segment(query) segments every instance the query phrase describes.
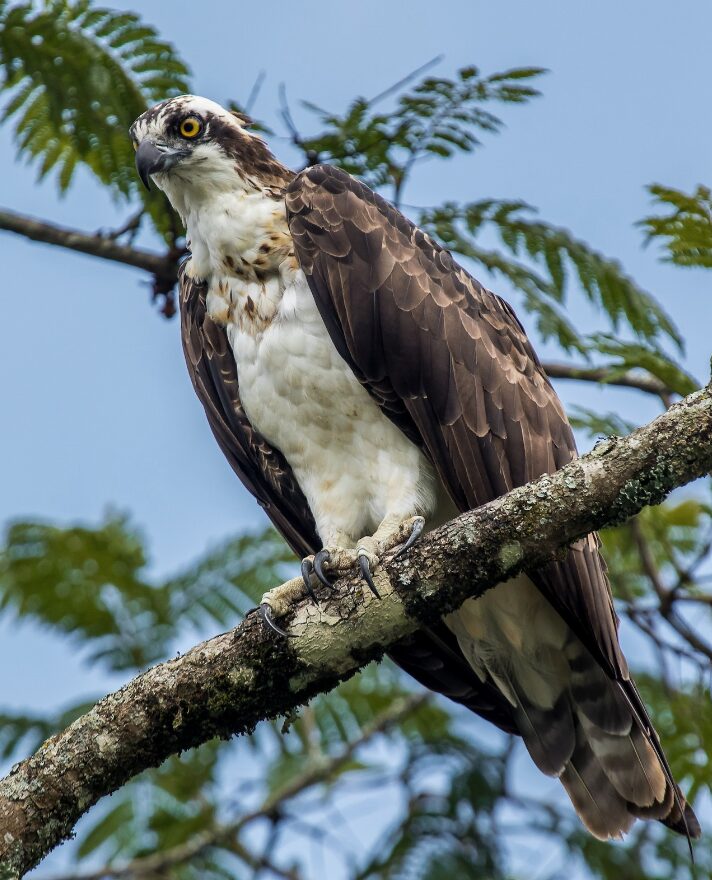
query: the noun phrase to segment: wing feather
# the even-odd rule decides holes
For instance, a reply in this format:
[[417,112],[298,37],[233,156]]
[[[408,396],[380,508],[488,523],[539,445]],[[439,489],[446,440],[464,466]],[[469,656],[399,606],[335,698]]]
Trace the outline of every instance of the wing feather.
[[[331,166],[314,166],[299,174],[287,189],[287,213],[297,255],[336,348],[389,417],[426,451],[460,510],[474,508],[575,458],[575,440],[561,405],[511,307],[468,275],[443,248],[411,223],[397,209],[350,176]],[[612,678],[627,680],[627,667],[618,643],[616,617],[595,536],[579,541],[565,557],[531,574],[536,584]]]

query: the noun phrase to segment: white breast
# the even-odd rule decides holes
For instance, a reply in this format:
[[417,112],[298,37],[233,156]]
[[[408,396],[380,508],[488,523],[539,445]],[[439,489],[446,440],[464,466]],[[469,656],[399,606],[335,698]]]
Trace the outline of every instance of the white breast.
[[238,370],[241,397],[247,414],[254,427],[284,454],[308,500],[324,543],[352,544],[360,537],[373,531],[387,514],[400,513],[404,518],[419,513],[430,514],[435,504],[435,477],[423,454],[382,412],[335,349],[317,309],[303,273],[298,271],[283,293],[275,318],[263,331],[255,334],[234,315],[227,327]]

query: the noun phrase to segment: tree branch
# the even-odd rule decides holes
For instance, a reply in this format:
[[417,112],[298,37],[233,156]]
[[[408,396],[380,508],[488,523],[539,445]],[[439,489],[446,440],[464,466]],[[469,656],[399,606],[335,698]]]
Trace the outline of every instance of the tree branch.
[[92,234],[39,220],[21,214],[0,209],[0,230],[6,230],[33,240],[131,266],[151,273],[161,285],[170,289],[174,286],[177,280],[178,256],[170,251],[163,255],[143,249],[117,243],[115,237]]
[[644,370],[636,371],[630,370],[624,371],[616,370],[606,367],[587,368],[556,362],[547,362],[541,364],[549,378],[585,381],[632,388],[661,397],[670,398],[672,393],[663,381]]
[[[621,522],[649,504],[659,503],[672,489],[712,471],[712,390],[709,386],[676,403],[670,410],[628,437],[604,440],[589,454],[552,475],[546,475],[433,531],[397,562],[391,553],[374,572],[381,600],[363,591],[358,578],[345,578],[318,604],[303,599],[290,607],[283,623],[294,637],[282,640],[266,628],[257,613],[250,613],[239,627],[197,646],[179,658],[158,665],[103,700],[63,732],[47,740],[35,755],[17,765],[0,784],[0,862],[7,877],[20,876],[71,833],[76,820],[101,798],[144,769],[157,765],[171,755],[214,738],[252,731],[260,720],[280,716],[338,684],[371,660],[380,658],[390,645],[521,570],[540,566],[556,556],[559,548],[600,527]],[[296,580],[285,585],[294,594]]]

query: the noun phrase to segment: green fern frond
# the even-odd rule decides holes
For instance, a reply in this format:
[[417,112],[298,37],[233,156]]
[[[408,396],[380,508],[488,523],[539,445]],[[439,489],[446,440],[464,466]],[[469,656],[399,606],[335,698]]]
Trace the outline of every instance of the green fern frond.
[[654,346],[621,340],[609,334],[600,333],[592,336],[588,340],[590,348],[602,355],[612,357],[613,361],[606,365],[608,370],[612,371],[611,375],[615,375],[616,371],[622,372],[638,369],[644,370],[661,380],[670,390],[682,396],[690,394],[699,387],[699,382],[685,371],[681,366],[659,349]]
[[645,230],[647,243],[657,238],[664,247],[666,261],[682,266],[712,268],[712,196],[708,187],[700,186],[691,194],[659,185],[653,185],[648,188],[659,209],[670,209],[667,214],[647,217],[638,224]]
[[92,7],[87,0],[50,0],[43,4],[0,5],[0,89],[8,96],[0,121],[14,120],[15,141],[20,155],[37,165],[40,178],[58,169],[57,182],[61,192],[67,190],[77,166],[84,165],[117,196],[142,198],[159,229],[167,233],[169,229],[163,200],[144,193],[136,181],[131,147],[126,132],[132,121],[152,103],[188,91],[188,70],[170,43],[161,39],[153,28],[144,24],[136,14]]

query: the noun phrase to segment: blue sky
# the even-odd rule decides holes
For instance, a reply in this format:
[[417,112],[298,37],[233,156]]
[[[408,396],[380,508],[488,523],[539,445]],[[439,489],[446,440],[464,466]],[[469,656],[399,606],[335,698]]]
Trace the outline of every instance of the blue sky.
[[[298,124],[308,131],[312,118],[297,105],[301,97],[337,111],[356,94],[373,95],[437,54],[446,55],[438,70],[445,74],[472,62],[487,72],[523,65],[545,66],[552,72],[540,83],[545,96],[526,107],[504,110],[506,129],[475,154],[445,164],[434,161],[420,168],[404,200],[419,205],[492,196],[521,198],[538,207],[543,218],[571,229],[606,254],[619,258],[639,283],[656,294],[676,320],[688,342],[687,368],[702,379],[709,372],[711,298],[709,274],[663,266],[633,224],[651,209],[644,185],[656,181],[685,189],[712,180],[712,115],[709,111],[709,36],[712,32],[712,5],[698,0],[675,5],[657,0],[586,4],[514,0],[507,3],[360,0],[359,4],[219,2],[171,4],[158,1],[112,5],[137,11],[176,44],[194,71],[194,91],[220,101],[246,98],[260,70],[267,76],[254,112],[286,135],[276,115],[278,84],[285,81]],[[256,506],[234,478],[211,437],[182,365],[177,322],[165,322],[151,307],[142,273],[0,234],[3,281],[0,291],[5,330],[1,349],[0,524],[12,518],[42,516],[58,522],[96,521],[108,507],[129,511],[149,538],[155,572],[173,571],[225,535],[260,522]],[[85,667],[66,644],[31,627],[0,624],[0,662],[14,674],[4,677],[0,704],[45,708],[116,683]],[[70,194],[59,200],[51,180],[37,187],[33,170],[15,161],[9,126],[0,129],[3,207],[91,230],[121,225],[130,209],[112,204],[87,174],[79,174]],[[655,412],[632,392],[600,391],[559,384],[564,401],[596,403],[642,421]],[[590,313],[574,295],[569,312],[574,323],[590,322]],[[295,157],[285,136],[272,141],[275,151],[287,161]]]

